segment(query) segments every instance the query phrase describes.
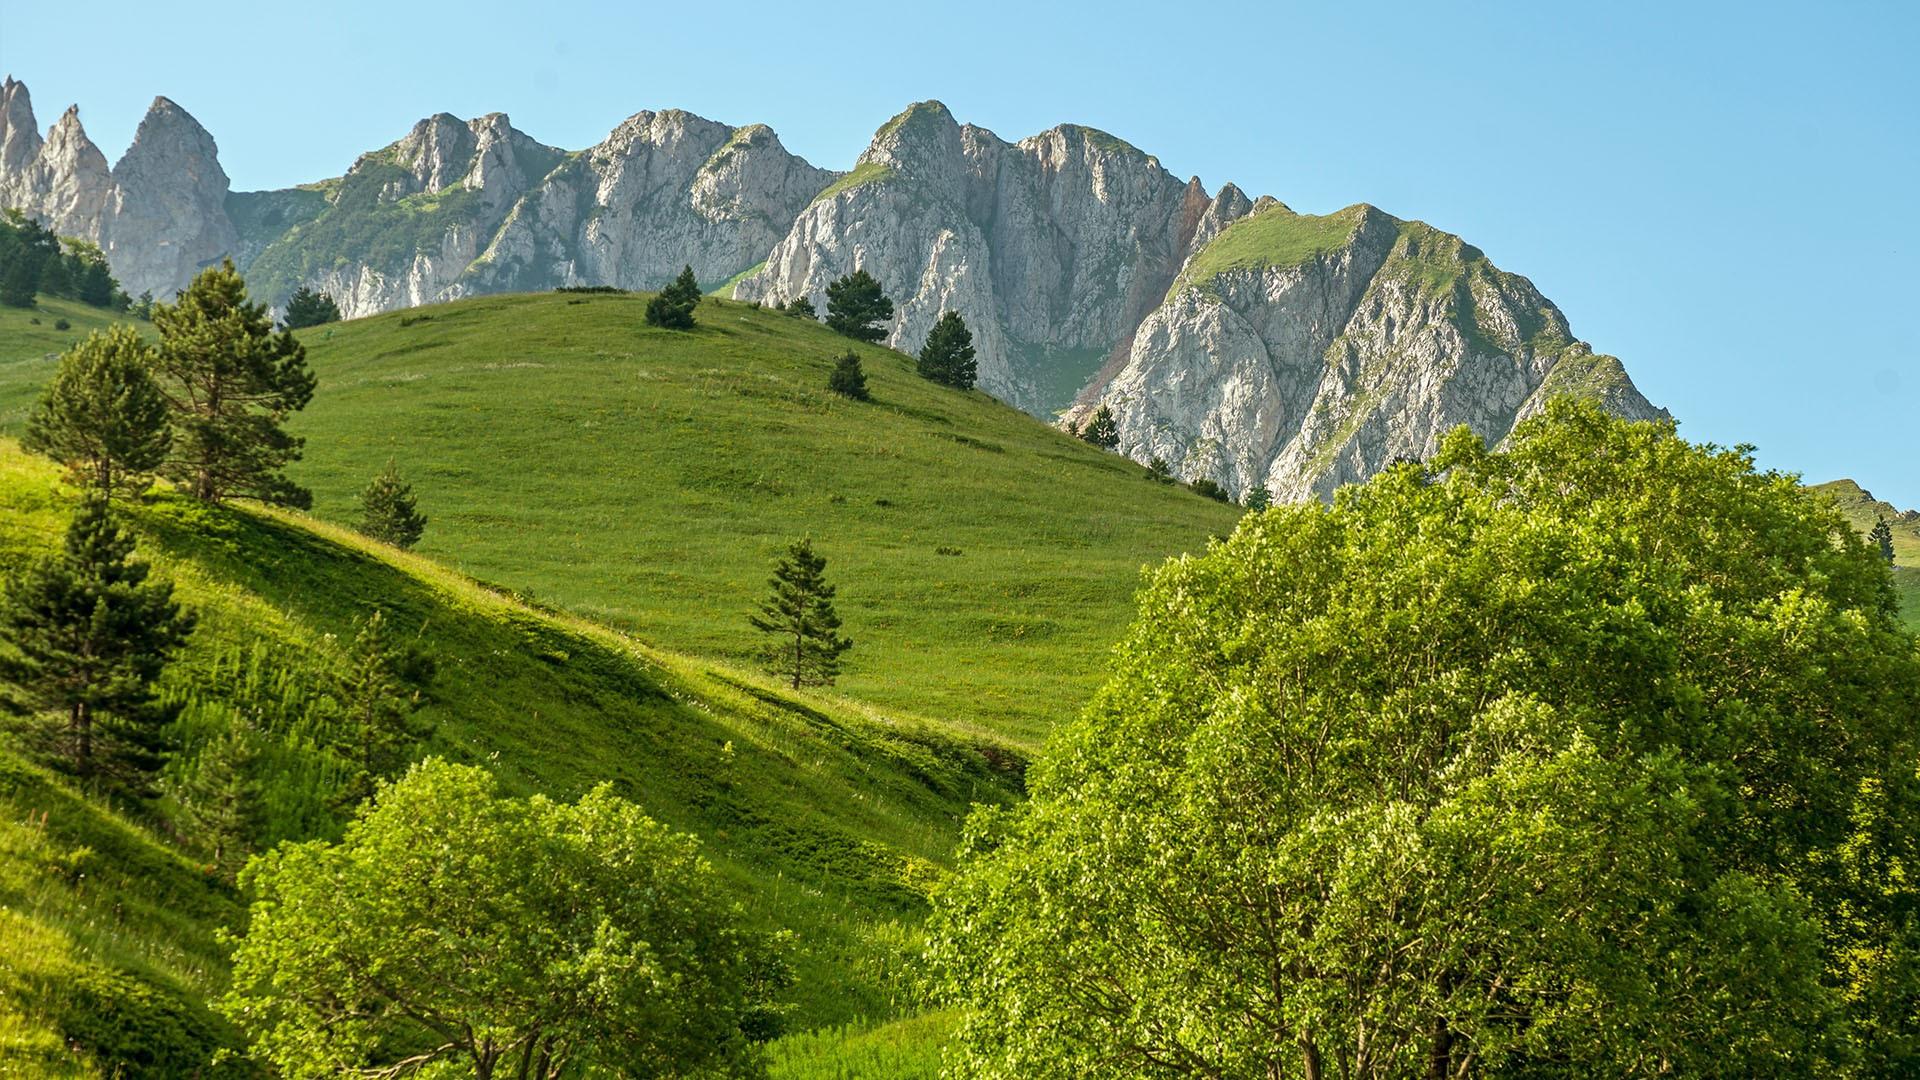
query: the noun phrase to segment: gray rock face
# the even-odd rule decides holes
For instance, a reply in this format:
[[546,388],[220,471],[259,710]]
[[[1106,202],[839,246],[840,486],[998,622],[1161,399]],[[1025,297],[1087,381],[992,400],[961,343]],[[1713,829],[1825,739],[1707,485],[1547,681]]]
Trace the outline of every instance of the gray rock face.
[[157,97],[139,126],[132,144],[115,166],[103,246],[113,273],[132,296],[149,290],[164,298],[188,283],[199,270],[233,254],[238,237],[225,208],[230,182],[220,163],[214,139],[194,118],[166,97]]
[[1087,393],[1075,416],[1108,404],[1119,421],[1122,452],[1142,462],[1161,457],[1184,479],[1211,478],[1238,495],[1262,485],[1281,501],[1326,496],[1341,483],[1362,480],[1402,457],[1425,459],[1447,431],[1462,423],[1497,441],[1557,392],[1591,396],[1619,415],[1640,419],[1666,416],[1637,392],[1615,359],[1598,355],[1573,338],[1565,319],[1526,279],[1499,270],[1458,238],[1362,205],[1322,218],[1303,217],[1275,204],[1246,219],[1200,253],[1135,335],[1125,362]]
[[100,245],[114,274],[131,295],[147,291],[165,299],[185,285],[198,270],[233,252],[236,234],[224,208],[229,186],[212,137],[184,110],[166,98],[156,98],[125,155],[113,169],[82,128],[76,108],[68,108],[43,141],[38,137],[27,87],[9,78],[0,85],[0,206],[23,210],[60,235],[82,238]]
[[452,291],[456,294],[587,284],[656,288],[690,264],[700,282],[716,286],[757,263],[808,199],[836,176],[787,152],[771,129],[759,124],[735,129],[678,110],[638,113],[618,126],[604,142],[566,160],[520,200],[501,229]]
[[944,310],[958,310],[974,332],[981,388],[1039,414],[1065,404],[1121,345],[1159,300],[1186,257],[1228,222],[1252,209],[1244,194],[1229,186],[1210,199],[1197,180],[1182,184],[1150,157],[1116,138],[1084,127],[1063,126],[1013,144],[972,125],[962,126],[936,101],[911,106],[880,129],[854,171],[803,209],[760,272],[735,286],[735,298],[776,302],[806,295],[822,308],[828,282],[861,267],[879,279],[897,308],[885,342],[912,352]]

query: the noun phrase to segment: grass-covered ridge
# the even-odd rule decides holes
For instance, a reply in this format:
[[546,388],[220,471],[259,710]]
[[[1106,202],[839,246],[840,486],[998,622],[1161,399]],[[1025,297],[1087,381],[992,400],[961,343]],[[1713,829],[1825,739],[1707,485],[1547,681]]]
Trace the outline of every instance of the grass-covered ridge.
[[[771,559],[789,541],[811,534],[840,589],[839,608],[856,643],[839,689],[890,710],[979,724],[1030,745],[1092,692],[1129,609],[1140,567],[1198,547],[1237,520],[1235,509],[1147,480],[1144,468],[1079,442],[979,392],[955,392],[918,377],[908,356],[840,338],[813,322],[731,301],[703,300],[694,332],[646,328],[644,295],[483,297],[318,328],[303,335],[321,389],[293,426],[309,443],[295,477],[315,490],[317,515],[340,523],[354,518],[358,493],[391,456],[416,487],[430,522],[422,550],[480,577],[635,633],[646,641],[752,668],[759,644],[745,617],[759,599]],[[832,362],[852,347],[863,359],[874,402],[853,402],[825,389]]]
[[[756,920],[796,931],[795,1030],[887,1019],[906,1007],[923,893],[946,864],[968,805],[1013,798],[1021,759],[986,735],[922,722],[899,722],[832,695],[791,695],[752,673],[665,653],[593,623],[529,606],[420,557],[396,552],[300,515],[212,508],[168,496],[130,513],[145,557],[176,583],[182,600],[201,614],[201,625],[163,686],[195,702],[181,723],[188,728],[221,711],[260,708],[232,659],[263,649],[276,663],[316,674],[355,620],[376,606],[440,661],[426,716],[437,728],[424,751],[491,766],[512,790],[571,799],[604,779],[664,823],[693,833]],[[157,1000],[206,1040],[231,1037],[199,1004],[224,985],[224,954],[212,934],[240,913],[234,892],[147,829],[72,790],[0,744],[0,982],[0,1051],[34,1055],[50,1073],[87,1066],[60,1048],[77,1033],[130,1021],[133,998]],[[10,566],[56,544],[74,496],[57,485],[53,468],[0,439],[0,562]],[[100,979],[118,988],[120,1005],[101,1004]]]
[[1361,203],[1324,216],[1298,214],[1278,203],[1232,223],[1194,256],[1170,289],[1169,298],[1187,287],[1205,287],[1217,276],[1235,270],[1295,267],[1346,244],[1371,208]]
[[893,179],[896,174],[892,167],[880,162],[862,161],[852,170],[838,178],[815,195],[809,205],[829,200],[845,192],[871,184],[883,183]]

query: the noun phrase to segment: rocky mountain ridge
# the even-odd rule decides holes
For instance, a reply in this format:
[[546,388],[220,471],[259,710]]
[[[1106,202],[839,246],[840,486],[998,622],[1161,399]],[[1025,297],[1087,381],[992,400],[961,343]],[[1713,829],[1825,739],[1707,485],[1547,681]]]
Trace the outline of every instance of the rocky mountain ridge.
[[1105,132],[1069,124],[1014,142],[954,118],[940,102],[918,102],[883,125],[849,173],[820,169],[791,154],[765,125],[734,127],[675,110],[637,112],[597,145],[574,153],[534,141],[497,113],[464,121],[444,113],[421,120],[402,139],[360,156],[343,176],[281,191],[231,193],[211,136],[172,101],[157,97],[129,151],[110,169],[70,108],[42,140],[24,84],[0,83],[0,206],[21,208],[62,233],[98,242],[127,289],[167,297],[203,265],[233,256],[257,294],[277,303],[303,285],[330,293],[349,317],[476,294],[583,284],[652,289],[689,264],[703,284],[744,300],[778,304],[804,295],[824,310],[826,283],[857,268],[874,274],[897,305],[885,342],[913,352],[942,311],[960,311],[974,332],[981,388],[1034,414],[1076,420],[1104,404],[1118,416],[1122,452],[1243,493],[1264,485],[1279,499],[1319,496],[1404,456],[1425,457],[1444,431],[1461,422],[1496,440],[1558,391],[1593,396],[1624,416],[1663,417],[1633,386],[1620,364],[1575,339],[1563,315],[1523,278],[1501,271],[1459,238],[1361,204],[1328,216],[1299,215],[1273,198],[1176,178],[1152,156]]

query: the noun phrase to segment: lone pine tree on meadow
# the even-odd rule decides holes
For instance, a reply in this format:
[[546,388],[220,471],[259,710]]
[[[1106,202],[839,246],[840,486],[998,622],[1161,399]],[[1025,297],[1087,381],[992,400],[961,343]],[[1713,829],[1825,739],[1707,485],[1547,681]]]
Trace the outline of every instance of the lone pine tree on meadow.
[[153,699],[152,686],[170,658],[190,633],[196,620],[173,600],[171,582],[149,579],[149,565],[132,557],[136,542],[117,523],[103,494],[87,494],[68,528],[62,550],[37,561],[9,581],[0,608],[0,635],[17,653],[5,673],[26,692],[30,707],[59,713],[62,725],[53,740],[74,773],[84,778],[105,775],[139,790],[166,759],[168,714]]
[[422,537],[428,518],[419,511],[411,485],[402,478],[394,462],[390,459],[385,468],[375,476],[360,496],[361,514],[358,530],[364,535],[408,550]]
[[970,389],[975,385],[977,370],[972,335],[957,311],[946,311],[936,322],[929,332],[918,358],[917,371],[924,378],[959,389]]
[[894,312],[893,304],[884,294],[878,281],[864,269],[859,269],[830,283],[827,288],[828,310],[826,325],[836,332],[861,341],[877,343],[886,336],[885,323],[892,319]]
[[668,329],[692,329],[695,325],[694,313],[701,297],[700,290],[691,267],[687,265],[679,275],[648,302],[645,311],[645,321],[650,325]]
[[303,285],[293,293],[285,308],[284,327],[289,330],[306,328],[339,321],[341,313],[336,303],[329,295]]
[[1892,532],[1889,523],[1883,518],[1878,518],[1870,534],[1870,541],[1884,559],[1890,563],[1894,561],[1895,555]]
[[303,441],[286,433],[282,424],[311,400],[316,381],[307,366],[304,348],[289,331],[275,332],[265,305],[248,301],[244,280],[229,261],[201,272],[173,304],[155,304],[151,316],[162,337],[158,355],[159,382],[173,412],[175,434],[172,456],[161,471],[197,499],[213,503],[237,496],[306,509],[311,505],[311,494],[288,480],[280,470],[300,458]]
[[134,496],[149,488],[154,472],[164,464],[172,441],[167,403],[152,375],[157,352],[129,326],[120,323],[106,331],[95,331],[62,356],[57,373],[28,418],[22,446],[64,464],[73,480],[110,496],[118,491]]
[[1085,441],[1105,449],[1112,450],[1118,447],[1119,441],[1117,422],[1109,405],[1102,404],[1093,416],[1078,433],[1079,437]]
[[840,672],[840,658],[854,643],[838,633],[842,624],[832,604],[836,589],[824,579],[826,560],[814,551],[809,538],[793,543],[776,564],[768,598],[761,605],[761,614],[749,617],[752,625],[770,636],[764,657],[768,672],[787,680],[794,689],[814,685],[831,685]]
[[851,399],[863,401],[871,399],[859,356],[850,350],[837,360],[829,379],[829,389]]

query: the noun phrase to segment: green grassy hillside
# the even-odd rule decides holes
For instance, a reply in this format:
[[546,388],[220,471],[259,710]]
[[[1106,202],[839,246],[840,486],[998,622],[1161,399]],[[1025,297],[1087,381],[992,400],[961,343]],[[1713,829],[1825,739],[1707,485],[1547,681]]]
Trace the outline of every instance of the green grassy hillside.
[[[931,724],[894,722],[839,697],[788,693],[753,674],[646,648],[626,635],[517,601],[437,566],[298,515],[200,506],[166,497],[132,512],[142,551],[201,615],[200,628],[164,684],[169,696],[188,705],[180,723],[186,737],[238,711],[295,744],[285,708],[328,678],[335,647],[376,604],[395,625],[417,633],[441,668],[424,715],[438,726],[425,751],[492,766],[514,790],[572,798],[604,779],[670,826],[692,831],[757,920],[796,931],[795,1031],[836,1026],[844,1037],[876,1052],[863,1024],[898,1016],[906,1000],[924,891],[946,863],[969,804],[1013,799],[1021,761],[988,738]],[[91,1063],[62,1049],[68,1039],[111,1048],[116,1030],[153,1042],[146,1026],[165,1022],[210,1045],[231,1037],[200,1003],[224,982],[224,954],[212,935],[240,913],[236,896],[139,812],[112,813],[0,743],[0,1075],[17,1061],[30,1073],[86,1072]],[[56,486],[53,468],[0,439],[0,567],[55,545],[73,500]]]
[[978,392],[959,393],[919,379],[901,353],[859,345],[875,401],[851,402],[824,389],[832,361],[852,344],[815,324],[730,301],[704,300],[698,330],[682,333],[645,327],[643,296],[553,294],[489,297],[318,328],[303,335],[321,390],[293,427],[309,441],[296,478],[314,488],[318,516],[351,521],[358,492],[391,455],[414,483],[431,522],[421,550],[478,577],[630,631],[649,642],[751,668],[758,644],[745,619],[761,596],[771,560],[787,541],[810,534],[827,558],[854,648],[840,688],[848,695],[897,711],[981,725],[1031,746],[1090,694],[1129,612],[1139,569],[1231,529],[1237,510],[1147,479],[1145,469],[1070,438]]
[[1920,630],[1920,517],[1877,499],[1852,480],[1843,479],[1812,486],[1811,490],[1830,498],[1854,528],[1866,535],[1881,518],[1888,521],[1893,539],[1895,555],[1895,585],[1901,597],[1903,616],[1910,625]]
[[[17,435],[28,410],[43,385],[51,379],[59,354],[84,338],[92,330],[105,328],[125,316],[75,301],[42,296],[34,308],[0,307],[0,431]],[[61,331],[56,324],[65,319],[70,327]]]

